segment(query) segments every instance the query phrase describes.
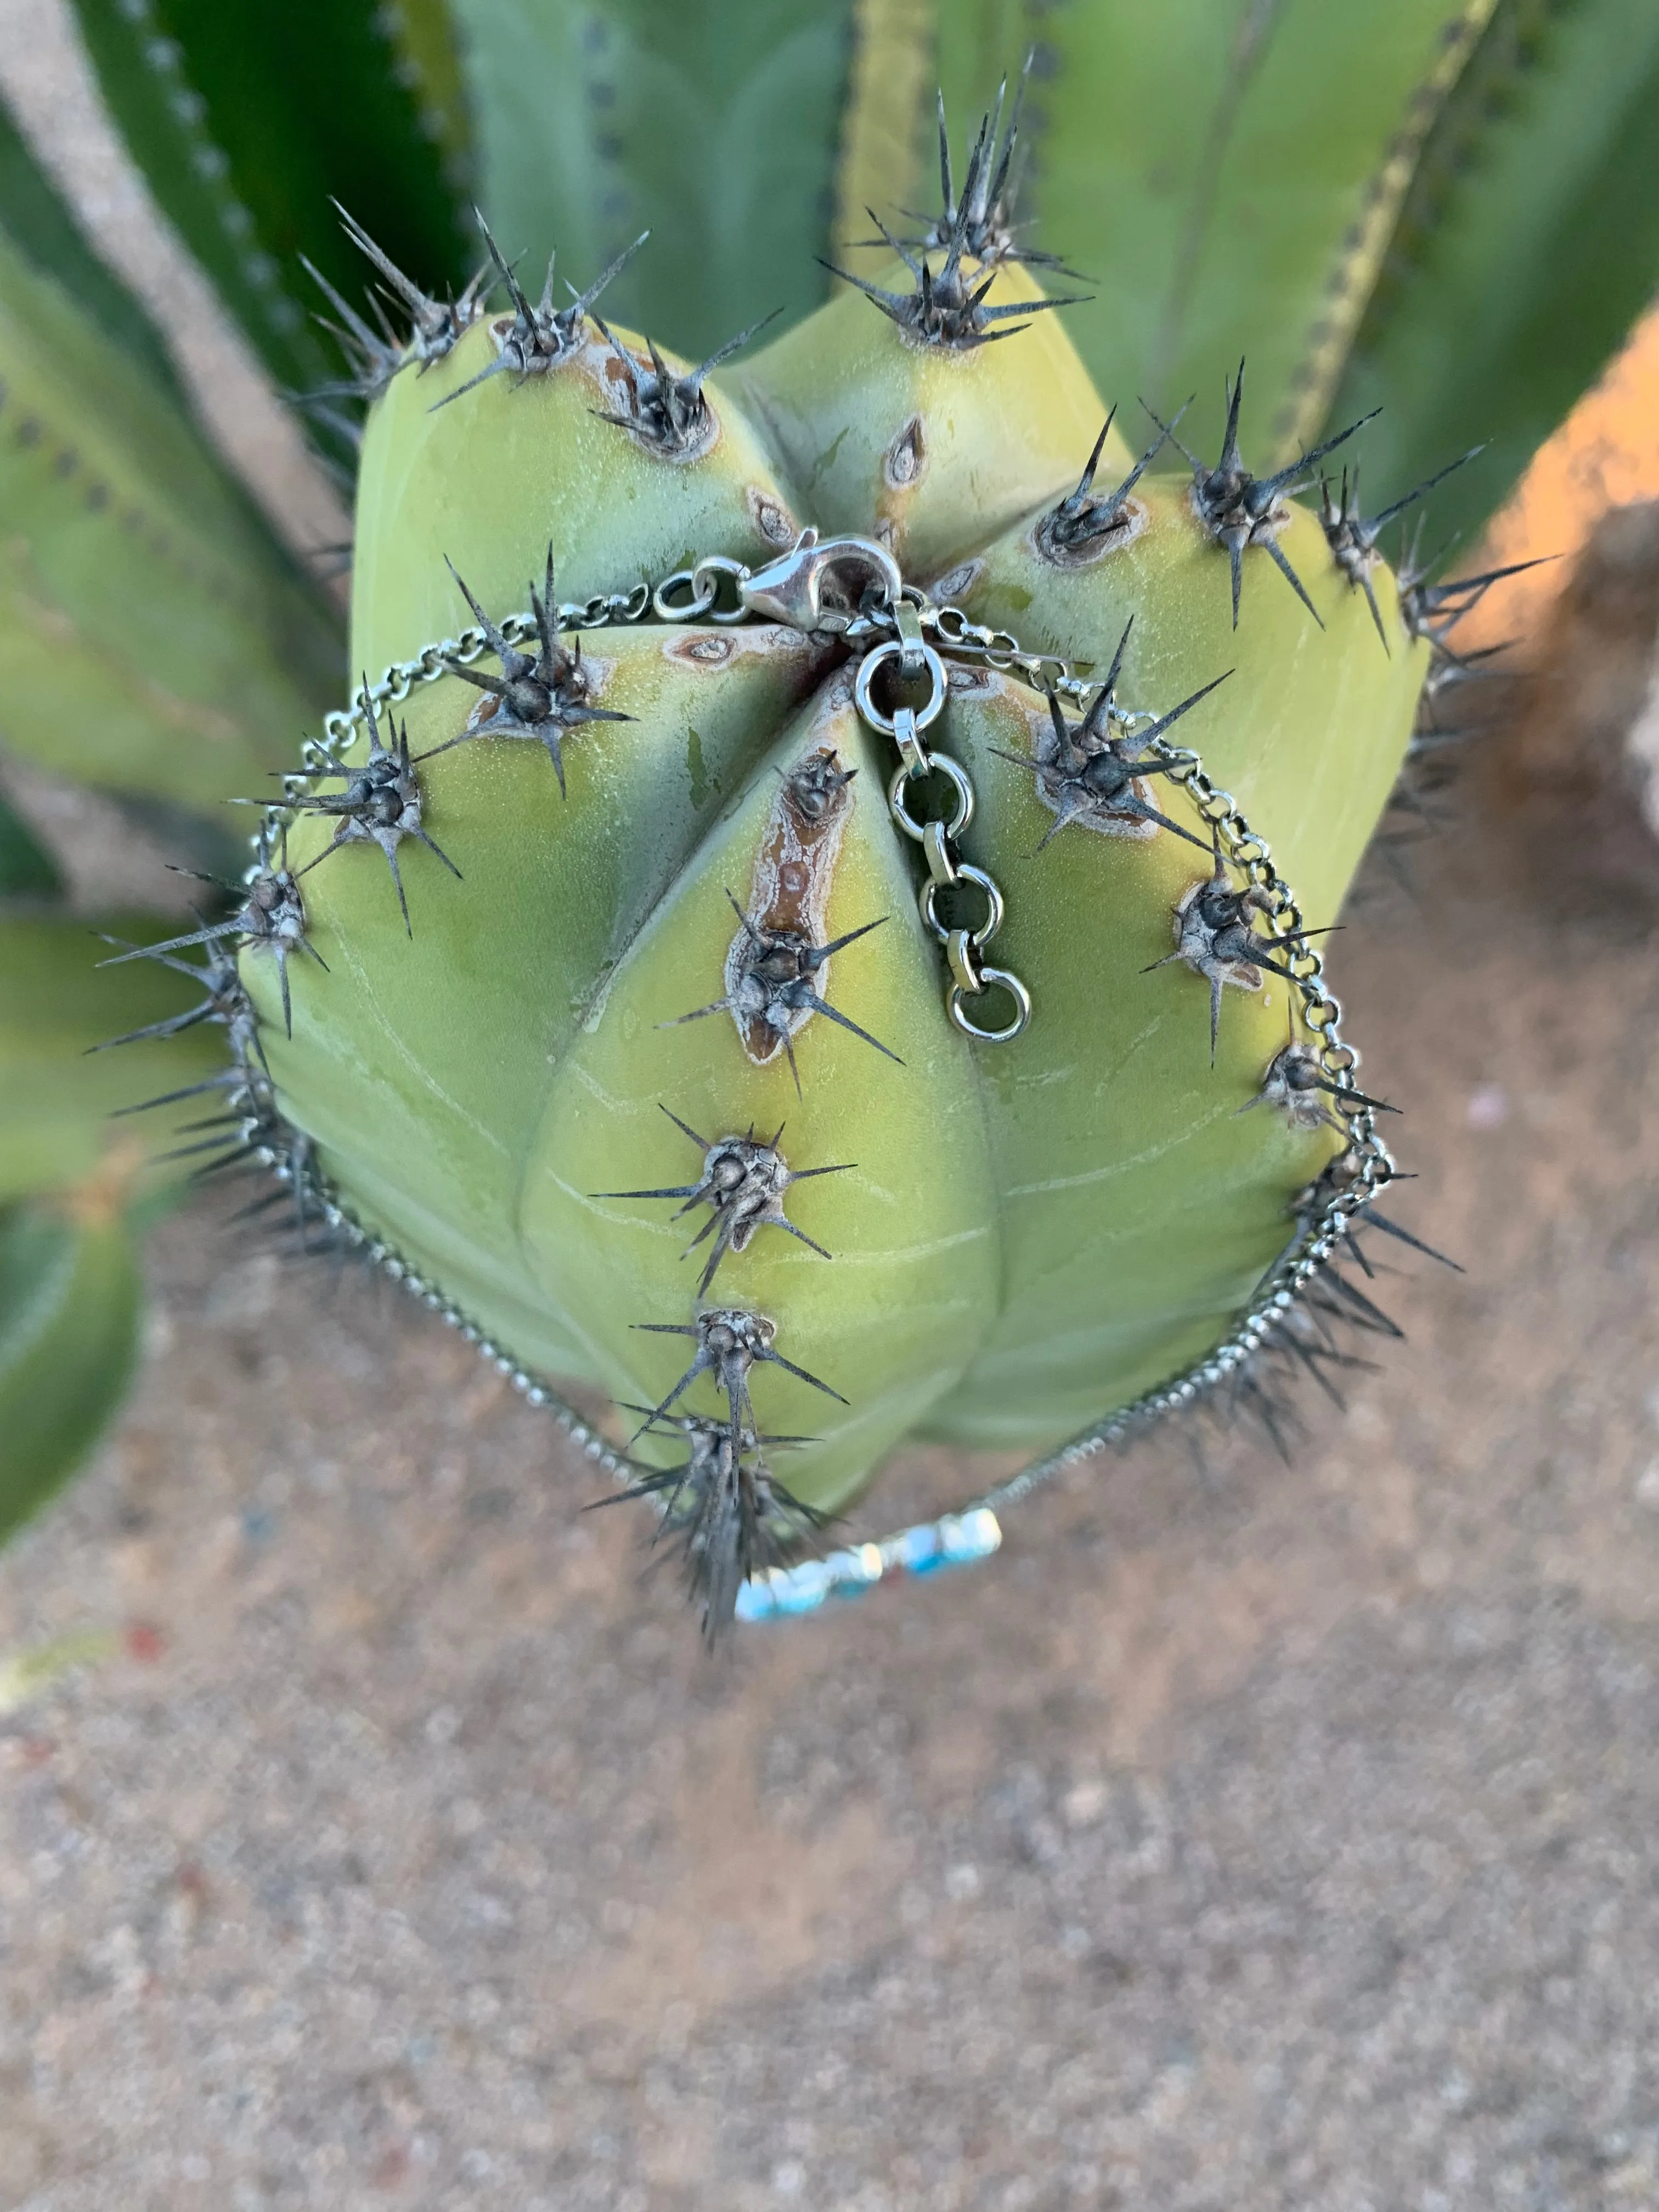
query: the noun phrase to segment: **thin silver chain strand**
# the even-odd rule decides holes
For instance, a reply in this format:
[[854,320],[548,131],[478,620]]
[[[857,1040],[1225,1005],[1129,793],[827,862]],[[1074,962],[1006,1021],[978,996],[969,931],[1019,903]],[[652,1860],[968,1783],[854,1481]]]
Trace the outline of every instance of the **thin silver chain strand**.
[[[975,794],[961,765],[923,744],[921,733],[945,705],[945,657],[1010,674],[1036,690],[1084,702],[1096,687],[1058,655],[1028,653],[1012,635],[972,623],[960,608],[933,606],[908,588],[899,606],[860,615],[843,627],[847,643],[863,651],[854,694],[861,718],[900,750],[888,800],[897,827],[921,847],[930,872],[919,898],[925,925],[945,948],[952,974],[946,1002],[953,1023],[971,1038],[1000,1042],[1019,1034],[1030,1017],[1030,998],[1018,979],[979,959],[1002,919],[1003,899],[991,878],[959,860],[956,842],[972,817]],[[1346,1115],[1348,1176],[1302,1224],[1226,1340],[1192,1368],[979,1494],[953,1514],[755,1578],[739,1596],[740,1619],[799,1615],[892,1576],[989,1556],[1001,1543],[997,1514],[1054,1476],[1127,1441],[1163,1415],[1185,1409],[1236,1375],[1290,1319],[1302,1294],[1338,1253],[1353,1220],[1396,1173],[1369,1106]],[[1265,925],[1280,946],[1324,1073],[1340,1092],[1352,1090],[1358,1054],[1340,1036],[1340,1006],[1325,984],[1322,955],[1297,934],[1305,925],[1293,896],[1230,794],[1213,785],[1195,758],[1154,743],[1170,781],[1184,784],[1217,840],[1221,857],[1270,901]],[[561,1395],[502,1351],[390,1246],[365,1229],[312,1170],[325,1221],[473,1343],[531,1403],[550,1409],[592,1462],[623,1481],[642,1472]],[[716,556],[651,586],[559,605],[558,629],[568,632],[645,623],[738,622],[744,611],[716,611],[719,579],[745,580],[744,564]],[[349,707],[324,717],[324,741],[305,740],[305,769],[284,782],[290,790],[327,769],[367,726],[366,708],[392,705],[492,649],[476,625],[386,669]],[[869,696],[876,670],[891,661],[904,678],[926,672],[933,681],[924,706],[883,714]],[[947,928],[937,916],[937,891],[965,878],[985,896],[988,916],[974,931]],[[944,774],[957,803],[949,822],[918,822],[908,811],[906,786],[929,775]],[[988,1031],[967,1018],[961,1000],[998,985],[1017,1008],[1012,1024]],[[496,626],[510,646],[536,639],[534,615],[518,613]],[[263,1146],[257,1155],[286,1181],[295,1171],[275,1146]],[[285,817],[280,802],[265,817],[273,830]],[[250,1140],[264,1131],[257,1115],[244,1125]]]

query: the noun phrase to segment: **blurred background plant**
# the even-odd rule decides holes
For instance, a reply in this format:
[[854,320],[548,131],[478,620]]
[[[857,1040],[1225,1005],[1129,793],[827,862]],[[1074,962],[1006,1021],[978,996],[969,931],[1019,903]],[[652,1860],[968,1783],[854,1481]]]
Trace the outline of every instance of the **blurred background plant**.
[[[221,801],[258,794],[345,689],[343,605],[355,436],[328,289],[361,304],[368,270],[339,229],[335,200],[428,288],[460,287],[477,257],[474,203],[526,269],[599,267],[649,221],[654,239],[615,286],[616,313],[694,356],[771,308],[810,309],[871,224],[928,199],[937,85],[960,132],[1029,52],[1022,212],[1088,283],[1069,327],[1099,385],[1122,406],[1193,404],[1185,431],[1203,449],[1219,434],[1224,375],[1245,353],[1259,466],[1291,459],[1332,420],[1383,407],[1365,447],[1366,507],[1379,508],[1471,445],[1483,452],[1437,491],[1423,556],[1465,572],[1587,545],[1564,592],[1556,570],[1533,571],[1480,610],[1484,643],[1518,626],[1530,646],[1482,790],[1593,858],[1617,843],[1630,881],[1650,868],[1638,800],[1657,771],[1658,508],[1595,517],[1659,490],[1652,438],[1659,320],[1643,325],[1601,389],[1571,411],[1626,342],[1659,283],[1659,15],[1647,0],[1437,0],[1334,9],[1323,0],[1077,0],[1063,10],[1019,0],[714,0],[678,12],[643,0],[295,0],[282,9],[227,9],[207,0],[9,0],[0,191],[0,1536],[50,1494],[94,1441],[131,1374],[143,1320],[137,1237],[184,1185],[195,1100],[131,1118],[114,1109],[205,1074],[216,1055],[143,1040],[110,1055],[88,1048],[191,1012],[202,995],[189,976],[150,962],[100,972],[97,934],[153,942],[223,890],[164,871],[163,854],[222,884],[241,864]],[[88,191],[62,118],[66,41],[115,192]]]

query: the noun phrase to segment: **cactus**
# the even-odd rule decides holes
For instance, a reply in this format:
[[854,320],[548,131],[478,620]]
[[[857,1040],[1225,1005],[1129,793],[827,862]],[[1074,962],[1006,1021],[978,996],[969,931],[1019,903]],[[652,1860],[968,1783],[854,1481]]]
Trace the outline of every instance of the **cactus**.
[[[307,1205],[387,1253],[538,1394],[574,1377],[641,1411],[625,1445],[680,1540],[714,1625],[731,1616],[742,1564],[777,1559],[854,1498],[904,1436],[1042,1451],[1212,1367],[1264,1296],[1379,1194],[1391,1172],[1316,953],[1397,776],[1432,644],[1352,515],[1341,536],[1294,504],[1345,429],[1295,466],[1255,477],[1241,461],[1242,371],[1217,466],[1160,473],[1171,429],[1131,458],[1030,269],[1013,258],[989,174],[1008,155],[988,120],[937,234],[739,366],[691,365],[599,319],[592,286],[557,313],[520,289],[430,359],[415,332],[395,374],[373,373],[357,524],[354,637],[360,665],[413,667],[362,690],[270,817],[249,896],[229,918],[264,1060],[241,1071],[279,1157],[304,1143]],[[1341,1357],[1324,1327],[1298,1342],[1316,1367]],[[793,1436],[781,1479],[760,1439]]]
[[[198,564],[269,580],[235,601],[241,664],[269,660],[273,680],[237,714],[239,798],[261,809],[253,864],[187,927],[116,933],[103,980],[182,969],[200,991],[126,1025],[146,1054],[174,1034],[229,1045],[127,1123],[188,1135],[208,1169],[274,1168],[269,1207],[300,1246],[358,1249],[462,1327],[534,1401],[551,1405],[680,1555],[711,1633],[737,1613],[876,1571],[866,1553],[791,1581],[907,1437],[1036,1455],[1028,1469],[903,1556],[985,1548],[998,1499],[1195,1400],[1253,1408],[1280,1436],[1283,1371],[1334,1388],[1349,1331],[1393,1329],[1351,1268],[1372,1229],[1419,1241],[1378,1211],[1393,1172],[1384,1115],[1324,979],[1325,941],[1383,811],[1417,803],[1470,664],[1451,631],[1492,579],[1441,580],[1408,532],[1424,497],[1479,476],[1480,447],[1395,446],[1387,502],[1361,503],[1374,405],[1331,418],[1331,395],[1384,355],[1363,311],[1379,265],[1334,233],[1238,301],[1248,363],[1210,364],[1194,404],[1162,410],[1208,245],[1175,246],[1161,320],[1120,268],[1097,286],[1030,238],[1016,204],[1032,121],[1048,124],[1042,175],[1083,173],[1105,142],[1057,121],[1108,76],[1101,9],[1074,9],[1064,95],[1006,87],[962,154],[939,115],[939,198],[917,215],[908,137],[849,118],[836,189],[880,198],[871,241],[824,240],[832,296],[775,335],[738,238],[688,186],[700,254],[672,254],[658,292],[696,353],[668,349],[628,192],[572,199],[545,263],[504,252],[547,204],[481,0],[460,10],[498,220],[445,235],[410,132],[410,101],[456,153],[452,52],[429,22],[386,95],[349,9],[266,61],[275,107],[331,70],[367,118],[340,244],[254,153],[259,69],[219,33],[143,43],[168,9],[87,0],[82,15],[108,90],[170,210],[276,374],[316,381],[319,344],[228,239],[296,234],[344,368],[323,369],[309,404],[356,487],[348,686],[319,682],[313,623],[215,483],[174,494]],[[1501,70],[1506,17],[1437,46],[1415,0],[1398,50],[1320,160],[1359,185],[1376,152],[1402,222],[1393,70],[1419,66],[1408,152],[1426,179],[1471,130],[1456,91]],[[622,0],[574,59],[656,100],[746,83],[769,40],[806,115],[825,33],[775,9],[716,7],[666,74]],[[125,295],[103,293],[95,330],[31,267],[9,279],[84,371],[88,440]],[[860,7],[854,100],[915,75],[898,14]],[[1258,127],[1263,24],[1238,32],[1214,130]],[[180,796],[181,757],[135,731],[131,785]],[[787,203],[768,276],[795,301],[813,283]],[[947,80],[977,52],[976,10],[934,26]],[[267,732],[298,692],[319,732],[283,760]],[[1309,326],[1319,252],[1341,246],[1344,290]],[[805,164],[823,137],[788,145],[789,112],[767,116],[767,158]],[[566,1401],[578,1384],[616,1409],[597,1425]],[[223,623],[200,635],[210,684],[228,643]],[[653,170],[631,109],[612,135]],[[201,70],[205,111],[175,96],[186,64]],[[362,306],[342,252],[367,258]],[[550,52],[571,27],[546,0]],[[111,779],[90,739],[80,772]]]

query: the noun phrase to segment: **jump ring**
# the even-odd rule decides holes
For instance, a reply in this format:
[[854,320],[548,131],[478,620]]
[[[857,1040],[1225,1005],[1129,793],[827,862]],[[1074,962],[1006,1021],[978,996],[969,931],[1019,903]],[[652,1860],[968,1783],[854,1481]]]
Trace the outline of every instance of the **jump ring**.
[[942,821],[931,821],[925,825],[922,842],[931,886],[948,885],[958,880],[962,871],[951,851],[950,836]]
[[1001,1029],[986,1029],[975,1023],[963,1010],[963,994],[959,984],[952,983],[946,995],[947,1014],[960,1032],[974,1041],[995,1042],[1010,1042],[1020,1035],[1030,1021],[1032,1000],[1025,986],[1011,972],[987,967],[981,970],[982,984],[988,988],[1000,985],[1014,1000],[1017,1012],[1012,1020]]
[[892,734],[907,775],[912,777],[926,776],[932,770],[932,758],[921,738],[913,710],[906,706],[895,709]]
[[[985,921],[968,933],[974,948],[982,948],[995,935],[1004,919],[1005,902],[999,887],[987,873],[968,864],[957,861],[955,870],[956,880],[969,882],[984,894],[988,910]],[[943,886],[931,879],[922,885],[919,896],[921,917],[926,927],[943,943],[951,933],[939,922],[935,909],[937,891]]]
[[[975,809],[974,790],[963,768],[947,755],[937,754],[931,757],[929,771],[941,774],[952,786],[959,808],[955,817],[944,823],[947,837],[958,838],[972,821]],[[889,788],[889,802],[893,818],[902,833],[919,843],[924,839],[927,824],[917,821],[909,812],[905,802],[905,787],[911,779],[911,771],[902,763],[895,772]]]
[[691,572],[694,595],[700,599],[706,588],[708,593],[706,604],[715,623],[728,624],[738,623],[747,620],[748,610],[738,597],[733,607],[720,611],[718,605],[720,580],[730,580],[735,586],[748,580],[753,573],[747,565],[730,556],[714,556],[699,559]]
[[[714,605],[718,586],[711,585],[705,593],[699,591],[696,568],[676,571],[658,586],[653,598],[653,608],[658,620],[676,624],[699,618]],[[683,589],[690,595],[686,604],[677,604],[673,595]]]
[[[898,640],[890,640],[866,654],[860,662],[854,684],[854,705],[866,725],[886,737],[895,735],[895,720],[875,706],[871,690],[878,668],[901,659],[904,648]],[[924,666],[930,680],[930,696],[915,712],[915,727],[919,731],[929,726],[941,711],[945,701],[946,682],[943,661],[933,647],[924,645],[921,648]]]
[[962,928],[952,928],[945,933],[945,941],[947,960],[955,980],[955,988],[965,994],[979,995],[985,988],[982,971],[969,932]]

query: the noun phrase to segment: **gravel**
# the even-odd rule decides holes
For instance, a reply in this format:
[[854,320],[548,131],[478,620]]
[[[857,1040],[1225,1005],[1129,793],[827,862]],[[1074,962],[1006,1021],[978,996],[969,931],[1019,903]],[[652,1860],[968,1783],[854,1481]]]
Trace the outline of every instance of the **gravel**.
[[[0,1653],[88,1631],[111,1644],[0,1720],[0,2205],[54,2212],[435,2206],[478,2212],[1147,2207],[1173,2212],[1611,2209],[1659,2203],[1659,1359],[1652,1320],[1659,1261],[1659,974],[1630,908],[1561,909],[1494,833],[1466,830],[1430,854],[1416,902],[1376,889],[1352,914],[1338,966],[1372,1080],[1408,1109],[1401,1217],[1468,1263],[1465,1276],[1411,1261],[1388,1297],[1411,1340],[1354,1379],[1346,1417],[1316,1403],[1291,1466],[1237,1438],[1195,1455],[1172,1432],[1013,1511],[998,1559],[788,1624],[747,1629],[713,1662],[626,1512],[583,1517],[594,1474],[460,1341],[389,1285],[289,1267],[202,1209],[155,1237],[155,1340],[143,1388],[95,1470],[0,1563]],[[872,1513],[967,1481],[939,1454],[913,1456]]]

